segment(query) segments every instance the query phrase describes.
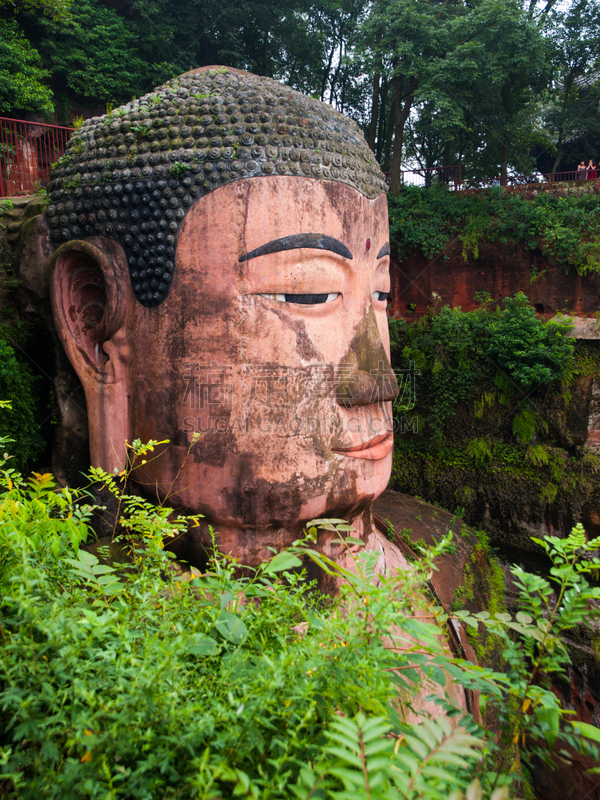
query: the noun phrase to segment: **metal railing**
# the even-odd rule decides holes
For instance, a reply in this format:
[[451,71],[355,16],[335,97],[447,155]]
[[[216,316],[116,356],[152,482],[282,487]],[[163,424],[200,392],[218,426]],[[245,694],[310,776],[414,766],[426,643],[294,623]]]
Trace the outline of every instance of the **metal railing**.
[[[421,186],[425,187],[437,184],[446,185],[450,190],[457,191],[492,188],[498,186],[504,186],[513,187],[517,186],[548,187],[553,184],[568,182],[581,182],[595,178],[600,180],[600,166],[595,176],[579,178],[576,170],[549,173],[521,174],[509,174],[503,183],[500,177],[493,179],[463,178],[460,164],[450,166],[436,167],[401,171],[401,185]],[[385,173],[388,178],[390,173]]]
[[400,174],[400,181],[402,185],[429,186],[436,184],[441,184],[445,185],[452,190],[460,191],[462,184],[462,173],[460,164],[453,165],[418,169],[412,170],[402,170]]
[[506,179],[505,183],[502,183],[501,178],[491,179],[465,179],[462,187],[464,190],[471,189],[481,189],[504,185],[509,187],[516,186],[547,186],[554,183],[577,181],[577,170],[549,173],[523,174],[509,174]]
[[48,182],[52,165],[63,155],[70,137],[74,129],[72,128],[0,117],[0,197],[14,196],[32,194]]

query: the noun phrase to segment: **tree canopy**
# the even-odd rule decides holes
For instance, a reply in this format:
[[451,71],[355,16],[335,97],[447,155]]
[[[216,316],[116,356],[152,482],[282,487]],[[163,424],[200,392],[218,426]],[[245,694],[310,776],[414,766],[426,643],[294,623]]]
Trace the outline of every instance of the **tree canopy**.
[[0,115],[54,114],[53,122],[66,123],[81,113],[88,116],[148,91],[173,76],[202,65],[224,64],[267,75],[332,104],[358,121],[384,170],[390,171],[392,192],[401,184],[401,170],[462,163],[463,173],[482,179],[505,178],[511,170],[520,173],[573,169],[579,159],[593,157],[600,146],[600,0],[424,0],[230,0],[122,0],[0,0],[0,68],[2,75]]

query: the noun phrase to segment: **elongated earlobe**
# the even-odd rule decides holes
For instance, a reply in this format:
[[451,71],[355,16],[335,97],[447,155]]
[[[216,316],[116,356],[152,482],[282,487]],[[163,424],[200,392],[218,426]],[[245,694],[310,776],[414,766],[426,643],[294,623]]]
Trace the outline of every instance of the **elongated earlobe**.
[[[87,406],[91,463],[108,471],[121,468],[125,461],[125,441],[130,438],[128,396],[129,398],[127,365],[129,352],[125,327],[128,288],[125,258],[116,251],[113,259],[102,249],[87,241],[73,241],[64,245],[57,250],[51,264],[50,291],[55,325],[69,359],[83,385]],[[106,251],[120,247],[111,242]]]

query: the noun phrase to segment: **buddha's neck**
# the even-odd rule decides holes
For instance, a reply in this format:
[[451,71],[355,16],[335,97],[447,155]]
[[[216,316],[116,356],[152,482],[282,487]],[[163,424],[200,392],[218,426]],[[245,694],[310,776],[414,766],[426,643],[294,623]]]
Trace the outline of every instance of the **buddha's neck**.
[[[257,528],[225,526],[227,525],[214,525],[216,545],[222,554],[232,556],[239,564],[255,567],[273,557],[274,553],[291,546],[293,542],[305,537],[306,533],[304,526],[299,526],[295,529],[287,528]],[[316,542],[305,542],[309,547],[338,562],[346,550],[346,546],[333,543],[348,535],[366,542],[375,531],[370,506],[349,522],[354,531],[341,534],[319,528]],[[206,568],[212,545],[208,523],[204,523],[191,530],[168,548],[174,552],[178,558],[202,570]],[[310,578],[319,577],[312,568],[308,567]]]

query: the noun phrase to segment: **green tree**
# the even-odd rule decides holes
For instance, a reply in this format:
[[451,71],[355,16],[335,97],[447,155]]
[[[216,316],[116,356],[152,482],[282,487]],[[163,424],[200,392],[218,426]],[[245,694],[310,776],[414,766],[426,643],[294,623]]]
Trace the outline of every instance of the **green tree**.
[[29,10],[40,11],[45,15],[57,19],[68,19],[72,0],[0,0],[0,10],[6,9],[10,10],[14,13],[25,9]]
[[545,325],[538,318],[527,297],[522,293],[518,293],[515,297],[504,300],[505,306],[496,323],[492,325],[489,334],[488,353],[501,369],[506,371],[511,378],[527,390],[531,390],[539,386],[564,377],[567,367],[572,360],[574,344],[567,334],[571,324],[567,321],[560,321]]
[[15,20],[0,20],[0,109],[4,115],[18,115],[27,111],[35,111],[49,114],[53,112],[52,93],[44,81],[50,73],[41,67],[41,60],[39,55],[19,29]]
[[70,20],[59,20],[44,18],[33,19],[29,14],[27,30],[39,39],[39,49],[45,64],[51,65],[54,86],[57,92],[67,91],[80,101],[108,101],[122,103],[151,89],[157,79],[166,79],[173,74],[167,69],[162,71],[159,65],[147,63],[138,53],[137,42],[131,27],[114,10],[105,7],[94,0],[78,0],[73,4]]
[[[363,48],[372,51],[373,100],[378,96],[378,75],[387,65],[389,96],[387,111],[391,116],[387,137],[393,131],[393,149],[390,185],[393,194],[398,191],[406,130],[413,135],[409,153],[427,167],[440,158],[448,163],[467,152],[480,153],[487,148],[494,163],[493,171],[500,170],[504,178],[516,143],[522,139],[521,129],[528,120],[527,110],[534,88],[540,84],[546,61],[546,49],[539,25],[517,0],[480,0],[476,3],[449,3],[427,0],[377,0],[363,27]],[[372,144],[379,114],[373,107],[369,131]]]
[[[419,92],[453,47],[452,34],[452,23],[457,14],[462,13],[462,6],[429,0],[378,0],[372,7],[372,11],[364,27],[364,40],[374,50],[376,69],[386,60],[390,60],[393,104],[391,108],[394,140],[390,186],[392,193],[397,193],[399,186],[405,126]],[[371,130],[375,127],[375,119],[371,117]]]
[[552,46],[553,79],[540,106],[539,125],[543,145],[555,156],[551,172],[557,172],[563,158],[565,141],[577,137],[581,137],[582,133],[597,133],[600,129],[600,116],[598,112],[599,94],[596,69],[596,60],[600,51],[600,4],[595,0],[579,0],[565,11],[556,13],[549,39]]

